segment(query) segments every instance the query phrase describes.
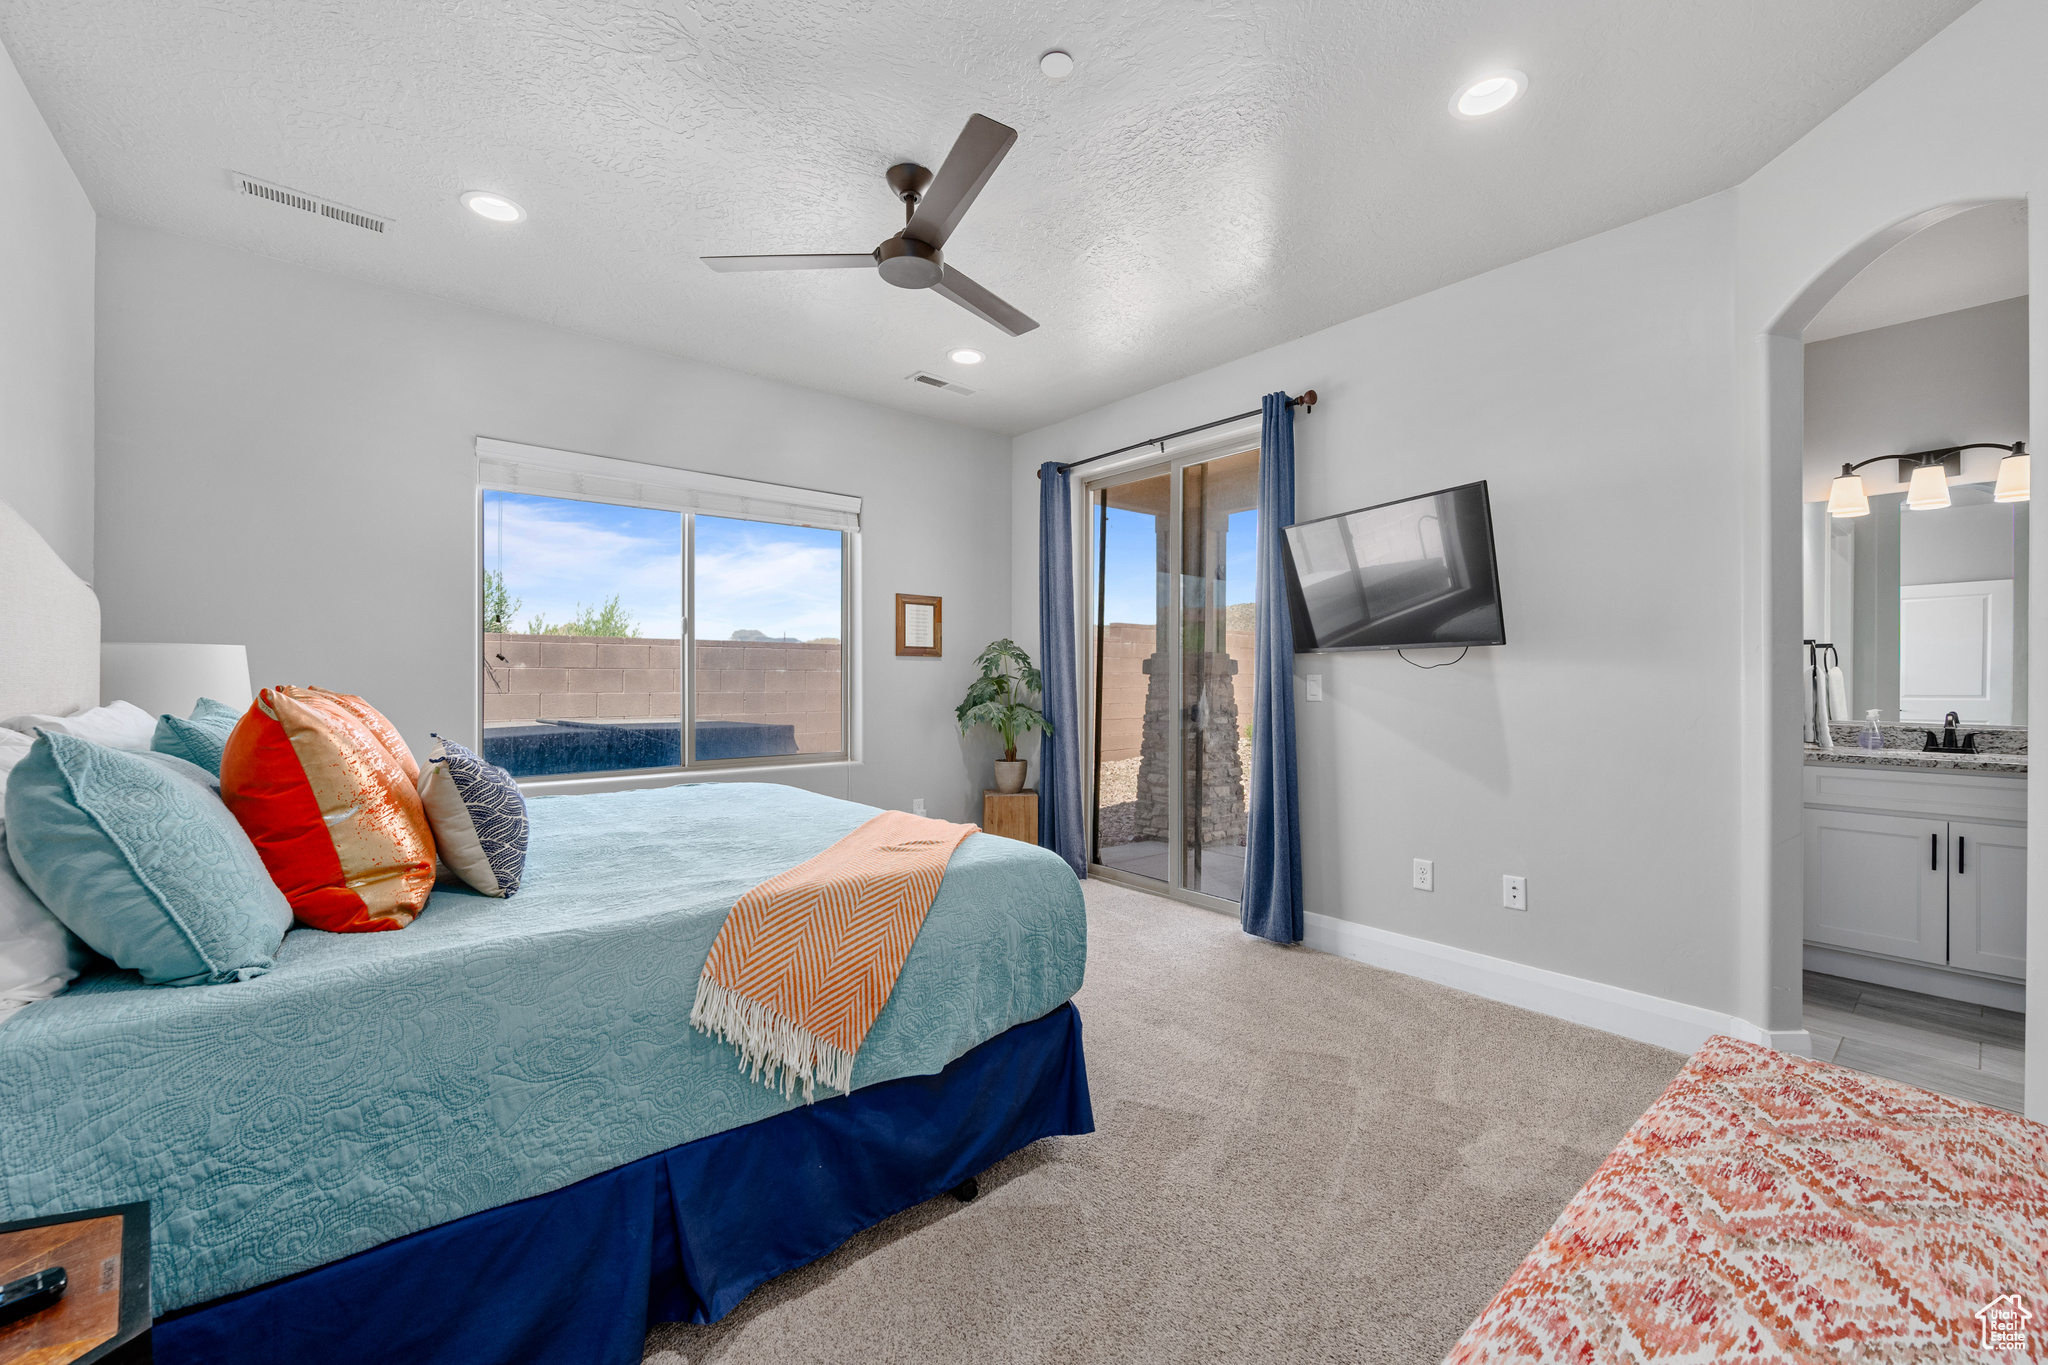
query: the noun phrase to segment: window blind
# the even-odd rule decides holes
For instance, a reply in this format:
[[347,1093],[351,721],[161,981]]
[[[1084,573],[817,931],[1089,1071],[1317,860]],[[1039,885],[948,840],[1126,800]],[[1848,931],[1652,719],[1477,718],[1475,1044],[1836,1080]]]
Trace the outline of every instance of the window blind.
[[480,436],[476,442],[479,484],[482,488],[705,513],[709,515],[851,532],[860,530],[860,497],[521,444]]

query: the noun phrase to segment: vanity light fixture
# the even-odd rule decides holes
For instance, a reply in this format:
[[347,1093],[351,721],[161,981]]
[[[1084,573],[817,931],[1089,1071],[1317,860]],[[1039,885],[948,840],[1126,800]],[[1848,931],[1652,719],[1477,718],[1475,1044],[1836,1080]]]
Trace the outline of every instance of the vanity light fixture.
[[1835,518],[1849,518],[1869,515],[1869,505],[1862,478],[1849,471],[1849,467],[1845,465],[1845,472],[1832,482],[1828,504],[1828,513]]
[[2000,464],[1993,500],[2000,502],[2030,501],[2030,460],[2023,443],[1973,443],[1897,456],[1882,456],[1843,466],[1841,475],[1833,481],[1827,506],[1831,517],[1846,518],[1868,515],[1868,497],[1858,470],[1865,466],[1891,460],[1898,460],[1900,475],[1909,479],[1905,506],[1911,510],[1932,510],[1951,506],[1947,482],[1952,468],[1959,470],[1961,452],[1973,449],[1997,449],[2008,452]]
[[2016,443],[2013,452],[2001,460],[1994,490],[1994,502],[2001,503],[2025,502],[2030,500],[2030,456],[2024,453],[2023,443]]
[[1939,463],[1923,463],[1912,470],[1904,505],[1910,510],[1937,510],[1951,505],[1945,465]]

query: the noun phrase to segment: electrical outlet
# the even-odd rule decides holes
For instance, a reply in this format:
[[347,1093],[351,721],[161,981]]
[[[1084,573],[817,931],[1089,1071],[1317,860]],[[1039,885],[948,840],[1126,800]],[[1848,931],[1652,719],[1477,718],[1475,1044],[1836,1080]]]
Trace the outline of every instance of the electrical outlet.
[[925,799],[920,797],[913,799],[912,806],[912,813],[919,816],[925,816],[927,812]]
[[1505,908],[1521,911],[1526,911],[1528,907],[1526,877],[1517,875],[1504,875],[1502,881],[1502,903]]
[[1414,889],[1426,892],[1433,891],[1433,860],[1417,858],[1413,860],[1412,883]]
[[1323,701],[1322,682],[1322,675],[1312,673],[1306,675],[1305,681],[1306,689],[1306,701],[1311,702],[1319,702]]

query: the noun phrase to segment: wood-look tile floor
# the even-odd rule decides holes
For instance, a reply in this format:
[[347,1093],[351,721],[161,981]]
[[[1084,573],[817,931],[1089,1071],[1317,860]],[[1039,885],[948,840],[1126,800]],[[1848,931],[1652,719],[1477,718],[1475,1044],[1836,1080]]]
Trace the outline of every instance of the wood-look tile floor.
[[1808,971],[1804,975],[1804,1023],[1812,1037],[1815,1057],[1867,1073],[1913,1084],[1961,1100],[2021,1113],[2025,1018],[2023,1014]]

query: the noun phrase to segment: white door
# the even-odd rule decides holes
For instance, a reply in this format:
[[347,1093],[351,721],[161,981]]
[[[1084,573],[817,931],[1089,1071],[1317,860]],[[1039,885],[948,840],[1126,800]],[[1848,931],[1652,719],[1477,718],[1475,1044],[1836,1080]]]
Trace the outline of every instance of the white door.
[[1954,966],[2019,978],[2025,977],[2026,866],[2026,828],[1964,822],[1950,822],[1950,963]]
[[1938,721],[1953,709],[1965,723],[2010,725],[2013,711],[2013,585],[2010,579],[1906,586],[1900,587],[1900,721]]
[[1934,963],[1948,961],[1947,822],[1911,817],[1808,809],[1805,813],[1805,938],[1812,942]]

